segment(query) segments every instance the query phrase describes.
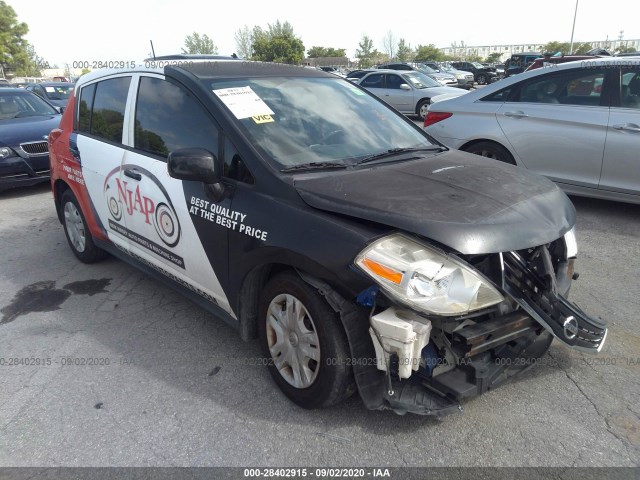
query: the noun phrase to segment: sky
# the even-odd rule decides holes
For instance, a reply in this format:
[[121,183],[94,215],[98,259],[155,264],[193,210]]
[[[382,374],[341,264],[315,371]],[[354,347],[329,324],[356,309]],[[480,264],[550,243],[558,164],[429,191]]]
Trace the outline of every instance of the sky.
[[[80,61],[118,61],[143,60],[151,52],[149,40],[153,40],[156,55],[180,53],[186,36],[194,32],[210,35],[222,55],[236,52],[234,34],[241,27],[258,25],[264,28],[277,20],[290,22],[307,49],[313,46],[345,48],[349,57],[353,57],[363,35],[368,35],[381,52],[384,35],[390,30],[396,38],[404,38],[412,47],[434,43],[437,47],[448,47],[454,42],[476,45],[540,43],[570,40],[576,0],[484,1],[458,0],[454,2],[417,1],[368,3],[345,0],[297,1],[285,0],[220,2],[199,0],[110,0],[102,2],[71,0],[56,2],[40,0],[5,0],[16,11],[19,20],[29,25],[28,40],[45,60],[60,67]],[[640,2],[636,0],[579,0],[573,41],[617,39],[621,29],[626,39],[640,39]]]

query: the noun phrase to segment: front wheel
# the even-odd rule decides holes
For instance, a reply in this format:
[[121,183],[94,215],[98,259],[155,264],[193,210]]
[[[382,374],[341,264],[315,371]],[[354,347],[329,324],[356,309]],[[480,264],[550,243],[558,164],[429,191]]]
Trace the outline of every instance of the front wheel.
[[485,157],[500,161],[514,165],[516,164],[514,159],[510,152],[503,146],[493,142],[487,141],[481,141],[463,149],[464,151]]
[[477,78],[477,83],[480,85],[484,85],[487,83],[487,79],[486,75],[482,74],[479,74]]
[[76,198],[70,190],[66,190],[63,194],[61,199],[61,203],[63,215],[63,225],[68,242],[73,252],[78,259],[84,263],[93,263],[103,259],[107,253],[96,246],[90,233],[84,216]]
[[259,316],[259,333],[263,351],[269,371],[278,386],[289,399],[303,408],[319,408],[336,404],[350,396],[355,390],[352,369],[349,359],[349,344],[337,313],[332,310],[320,294],[292,271],[276,275],[268,283],[261,294]]

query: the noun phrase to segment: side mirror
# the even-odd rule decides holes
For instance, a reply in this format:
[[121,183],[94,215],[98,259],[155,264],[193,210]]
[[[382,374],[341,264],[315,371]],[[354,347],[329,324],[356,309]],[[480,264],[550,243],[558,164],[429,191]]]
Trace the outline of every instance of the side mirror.
[[205,149],[199,148],[186,148],[173,151],[169,153],[167,166],[169,175],[173,178],[182,180],[202,182],[208,184],[218,183],[220,180],[220,175],[216,168],[216,157],[212,153]]
[[56,108],[58,109],[56,110],[58,110],[60,114],[63,114],[65,109],[65,107],[61,106]]
[[400,89],[408,91],[412,89],[411,88],[408,84],[404,83],[402,84],[400,84]]

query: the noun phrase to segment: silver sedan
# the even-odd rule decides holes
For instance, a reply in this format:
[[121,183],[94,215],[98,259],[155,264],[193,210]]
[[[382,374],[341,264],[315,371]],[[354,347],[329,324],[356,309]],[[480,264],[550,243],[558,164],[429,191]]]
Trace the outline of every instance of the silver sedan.
[[539,69],[508,78],[458,98],[440,101],[436,98],[430,107],[425,123],[426,131],[447,146],[518,165],[546,176],[557,183],[568,193],[635,203],[640,203],[640,57],[620,58],[611,57],[567,63]]
[[354,81],[402,113],[419,115],[421,119],[425,118],[432,97],[443,95],[457,96],[467,93],[462,89],[451,87],[444,87],[428,76],[418,71],[410,71],[402,72],[394,70],[383,70],[377,69],[367,74],[360,79]]

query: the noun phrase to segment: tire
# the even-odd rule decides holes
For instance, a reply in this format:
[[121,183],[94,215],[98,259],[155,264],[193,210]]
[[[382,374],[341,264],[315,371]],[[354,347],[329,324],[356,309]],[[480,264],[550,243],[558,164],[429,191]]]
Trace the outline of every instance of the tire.
[[431,102],[430,99],[422,99],[417,105],[416,110],[416,114],[421,118],[419,119],[424,120],[427,114],[427,109]]
[[82,263],[94,263],[106,257],[106,252],[95,245],[87,225],[86,220],[76,199],[71,190],[66,190],[63,194],[61,200],[61,205],[63,216],[63,224],[66,237],[73,253]]
[[269,372],[280,389],[291,401],[306,409],[326,407],[337,404],[350,396],[356,390],[351,365],[348,361],[350,349],[347,338],[338,316],[319,293],[293,272],[283,272],[271,279],[261,293],[259,308],[258,327],[261,345]]
[[514,158],[508,150],[500,144],[489,141],[481,141],[464,148],[463,149],[464,151],[485,157],[493,159],[514,165],[516,165]]
[[477,78],[477,83],[480,85],[485,85],[487,82],[487,78],[485,74],[479,74]]

